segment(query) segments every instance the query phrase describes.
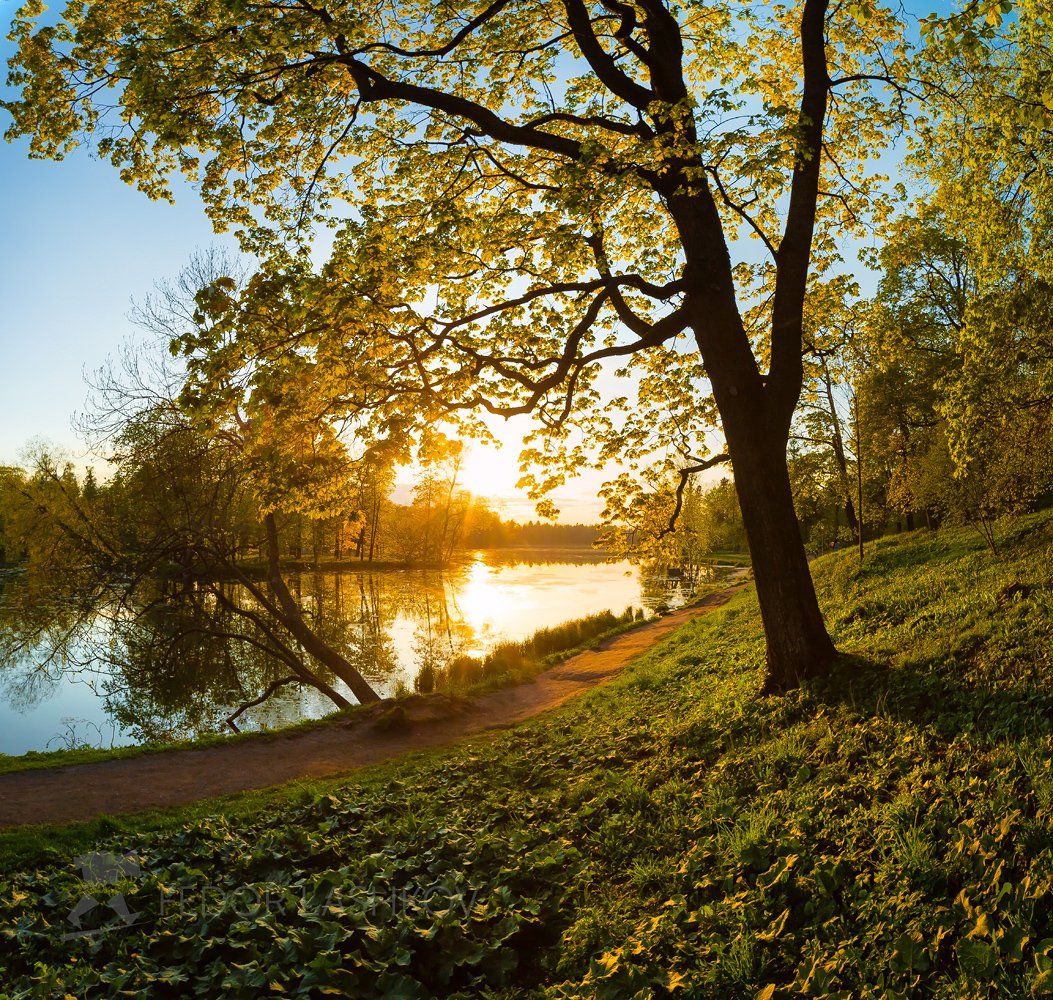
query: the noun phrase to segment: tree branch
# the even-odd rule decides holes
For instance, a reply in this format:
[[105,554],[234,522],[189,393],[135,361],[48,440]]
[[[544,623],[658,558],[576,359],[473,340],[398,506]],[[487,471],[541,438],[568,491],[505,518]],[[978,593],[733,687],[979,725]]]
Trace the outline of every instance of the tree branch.
[[243,703],[237,710],[227,717],[226,722],[235,733],[241,733],[236,723],[237,718],[241,716],[244,712],[265,702],[283,687],[293,683],[300,684],[305,682],[295,674],[282,678],[271,683],[258,698]]
[[582,54],[600,81],[615,95],[639,110],[645,111],[656,96],[650,89],[642,86],[620,69],[612,56],[604,50],[594,32],[592,22],[583,0],[564,0],[564,6],[572,32]]
[[788,427],[800,392],[803,371],[801,355],[804,304],[814,231],[822,157],[822,143],[829,89],[825,44],[825,18],[830,0],[805,0],[800,26],[800,34],[803,74],[803,89],[798,116],[798,135],[786,222],[777,257],[778,262],[772,311],[771,364],[767,387],[777,419]]
[[389,100],[403,101],[446,113],[474,124],[486,135],[500,142],[553,153],[575,161],[581,158],[581,144],[576,140],[526,125],[519,125],[502,118],[483,105],[465,98],[433,88],[402,81],[390,79],[349,53],[338,56],[336,60],[347,68],[355,82],[363,101],[367,103]]
[[729,461],[730,457],[726,451],[720,454],[678,471],[679,479],[675,494],[675,504],[668,525],[656,536],[660,539],[675,531],[676,523],[682,513],[684,491],[692,476]]

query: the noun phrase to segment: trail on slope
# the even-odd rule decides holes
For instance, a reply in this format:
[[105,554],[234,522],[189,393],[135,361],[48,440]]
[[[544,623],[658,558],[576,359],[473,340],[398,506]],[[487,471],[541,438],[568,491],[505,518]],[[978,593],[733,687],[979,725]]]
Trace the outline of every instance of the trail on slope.
[[743,584],[708,595],[701,602],[652,621],[572,657],[525,683],[483,694],[467,700],[416,698],[389,708],[312,729],[266,739],[239,741],[196,750],[161,751],[131,758],[11,773],[0,776],[0,827],[81,821],[100,816],[176,805],[306,779],[336,775],[418,750],[441,746],[490,729],[505,728],[560,705],[574,696],[600,685],[683,624],[724,604]]

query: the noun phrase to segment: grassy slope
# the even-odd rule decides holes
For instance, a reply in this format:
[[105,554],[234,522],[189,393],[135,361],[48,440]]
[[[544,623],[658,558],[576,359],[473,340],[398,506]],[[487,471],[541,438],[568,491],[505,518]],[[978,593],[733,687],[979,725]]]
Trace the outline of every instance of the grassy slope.
[[[837,552],[815,564],[821,598],[840,646],[852,654],[833,682],[782,698],[755,699],[763,643],[752,597],[682,629],[614,682],[552,715],[450,751],[414,757],[346,780],[247,798],[210,810],[68,830],[55,836],[56,857],[39,856],[40,841],[10,834],[8,873],[0,878],[0,989],[110,996],[123,989],[150,996],[312,994],[324,985],[355,996],[474,995],[492,987],[494,996],[660,996],[1021,997],[1053,990],[1053,740],[1053,518],[1045,514],[1016,523],[999,561],[965,532],[882,541],[861,573],[851,552]],[[87,942],[56,942],[82,889],[69,858],[108,829],[109,847],[137,853],[144,874],[124,888],[143,925]]]

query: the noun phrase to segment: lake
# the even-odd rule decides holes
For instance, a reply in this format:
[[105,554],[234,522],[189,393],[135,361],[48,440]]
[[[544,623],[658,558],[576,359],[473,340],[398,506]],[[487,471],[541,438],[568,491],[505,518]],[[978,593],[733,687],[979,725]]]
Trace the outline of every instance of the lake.
[[[300,572],[289,575],[289,584],[314,622],[384,697],[411,687],[422,662],[442,663],[458,654],[481,656],[502,640],[524,640],[537,630],[609,609],[617,613],[632,605],[651,611],[660,604],[677,607],[686,597],[677,581],[646,576],[629,562],[612,562],[591,551],[493,550],[473,553],[446,572],[413,570]],[[254,697],[283,670],[250,647],[209,636],[161,669],[155,653],[165,642],[165,623],[159,615],[128,635],[113,626],[120,616],[100,615],[73,641],[62,634],[62,617],[47,625],[49,641],[16,650],[10,637],[35,606],[19,589],[28,585],[17,575],[7,577],[0,590],[0,625],[7,653],[0,663],[0,753],[9,755],[81,745],[112,746],[190,738],[204,733],[229,731],[223,720],[239,704]],[[332,713],[333,703],[315,690],[289,687],[238,719],[240,729],[276,728]],[[54,643],[60,638],[67,642],[56,656]],[[230,585],[234,599],[244,599],[236,585]]]

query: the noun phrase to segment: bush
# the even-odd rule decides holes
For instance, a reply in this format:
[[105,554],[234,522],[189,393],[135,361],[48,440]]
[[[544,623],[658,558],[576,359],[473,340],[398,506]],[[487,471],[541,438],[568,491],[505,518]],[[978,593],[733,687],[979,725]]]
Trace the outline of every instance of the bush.
[[425,664],[418,672],[414,680],[414,687],[417,692],[421,694],[428,694],[433,692],[435,688],[436,676],[436,671],[433,665],[429,664]]

